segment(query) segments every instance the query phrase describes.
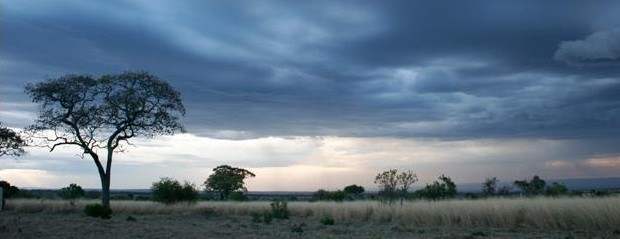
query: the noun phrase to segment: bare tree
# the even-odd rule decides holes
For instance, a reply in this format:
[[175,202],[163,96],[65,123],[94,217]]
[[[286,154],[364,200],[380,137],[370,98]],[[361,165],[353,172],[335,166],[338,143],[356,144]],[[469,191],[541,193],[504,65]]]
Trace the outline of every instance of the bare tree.
[[[102,204],[105,208],[109,208],[109,196],[111,169],[114,153],[123,151],[123,144],[128,144],[130,139],[137,136],[152,137],[158,135],[173,134],[178,131],[184,132],[184,128],[178,121],[179,116],[185,115],[185,109],[181,101],[179,92],[175,90],[166,82],[147,72],[126,72],[119,74],[112,74],[94,78],[89,75],[78,75],[70,74],[57,78],[50,79],[34,84],[30,84],[25,88],[34,103],[39,103],[40,109],[37,121],[29,129],[34,138],[44,138],[44,143],[51,151],[62,145],[72,145],[77,146],[83,151],[82,156],[89,155],[93,160],[96,166],[100,177],[102,189]],[[102,159],[101,150],[105,153],[105,161]]]
[[390,202],[392,202],[396,196],[396,192],[398,184],[397,173],[397,169],[391,169],[393,170],[384,171],[376,175],[374,182],[379,188],[379,193],[378,193],[380,197],[385,198]]
[[18,133],[8,128],[2,127],[0,122],[0,156],[4,156],[8,155],[17,157],[24,153],[23,147],[26,146],[26,143]]
[[387,198],[390,203],[398,196],[400,196],[402,205],[402,200],[406,195],[411,185],[417,181],[417,175],[410,170],[405,171],[398,174],[398,172],[395,168],[391,170],[385,171],[378,174],[375,178],[375,184],[377,184],[379,188],[379,196]]

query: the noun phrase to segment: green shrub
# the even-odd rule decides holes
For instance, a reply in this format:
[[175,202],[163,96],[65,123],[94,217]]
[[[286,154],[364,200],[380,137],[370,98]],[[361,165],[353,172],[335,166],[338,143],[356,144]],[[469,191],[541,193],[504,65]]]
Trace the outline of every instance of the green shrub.
[[334,219],[330,218],[332,217],[327,216],[323,216],[320,220],[319,222],[323,225],[334,225]]
[[176,180],[170,178],[164,177],[166,178],[161,178],[158,182],[154,182],[151,188],[152,193],[152,197],[154,201],[170,204],[184,201],[187,202],[195,202],[198,197],[198,193],[193,184],[186,182],[182,185]]
[[104,219],[110,219],[112,213],[111,209],[103,207],[101,204],[88,204],[87,206],[86,204],[84,211],[85,215],[92,217],[98,217]]
[[287,202],[283,200],[274,200],[271,204],[271,214],[274,218],[281,219],[289,219],[290,215],[290,212],[287,207]]

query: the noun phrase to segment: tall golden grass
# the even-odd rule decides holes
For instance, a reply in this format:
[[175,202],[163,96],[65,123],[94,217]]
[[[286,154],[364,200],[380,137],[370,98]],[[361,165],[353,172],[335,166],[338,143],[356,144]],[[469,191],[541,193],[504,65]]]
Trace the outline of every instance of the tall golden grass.
[[[584,198],[579,197],[569,198],[544,198],[496,198],[473,200],[416,201],[388,205],[373,201],[335,202],[289,202],[288,207],[293,217],[304,217],[319,218],[327,215],[340,223],[357,222],[383,223],[387,222],[405,226],[444,226],[467,227],[518,228],[572,230],[607,230],[620,228],[620,197]],[[194,214],[245,215],[270,209],[269,202],[200,202],[193,204],[183,204],[167,205],[144,201],[111,201],[111,207],[115,214],[145,215],[152,214],[176,214],[181,215]],[[81,213],[87,203],[95,203],[99,201],[77,201],[73,202],[57,200],[16,199],[7,201],[5,210],[17,213]]]

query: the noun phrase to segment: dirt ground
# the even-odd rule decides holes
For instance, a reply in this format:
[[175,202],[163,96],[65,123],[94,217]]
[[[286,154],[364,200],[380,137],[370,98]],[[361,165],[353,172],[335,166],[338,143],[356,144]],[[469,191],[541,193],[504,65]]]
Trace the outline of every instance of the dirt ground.
[[18,214],[6,211],[0,213],[0,238],[154,238],[620,238],[620,231],[541,231],[522,229],[499,229],[477,228],[470,229],[452,228],[410,228],[405,226],[386,223],[379,224],[367,223],[358,223],[323,225],[313,218],[294,218],[287,220],[273,220],[270,224],[258,223],[253,223],[251,217],[237,216],[199,215],[114,215],[112,219],[107,220],[88,217],[77,213],[65,214],[34,213],[26,214]]

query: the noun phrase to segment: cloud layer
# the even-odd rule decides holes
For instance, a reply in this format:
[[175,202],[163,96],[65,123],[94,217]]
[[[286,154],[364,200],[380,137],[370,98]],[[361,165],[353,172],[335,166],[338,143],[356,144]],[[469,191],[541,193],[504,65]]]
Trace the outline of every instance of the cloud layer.
[[[586,162],[612,162],[620,153],[620,68],[617,64],[620,56],[620,3],[616,1],[519,1],[469,2],[453,1],[395,2],[353,1],[254,1],[162,2],[117,0],[101,2],[61,1],[3,1],[0,46],[0,120],[9,127],[25,127],[36,115],[37,109],[22,91],[25,84],[69,73],[105,74],[129,70],[148,70],[168,81],[181,92],[188,113],[184,123],[195,140],[238,139],[240,144],[231,143],[222,151],[235,152],[234,148],[245,148],[238,154],[257,155],[254,159],[237,159],[241,164],[267,170],[285,166],[302,167],[314,172],[328,170],[322,164],[300,165],[290,163],[318,158],[316,148],[311,141],[299,140],[289,144],[285,139],[304,137],[315,139],[332,137],[362,140],[406,140],[431,147],[435,141],[451,143],[503,141],[568,142],[575,148],[589,148],[599,144],[601,149],[578,152],[566,147],[557,148],[559,153],[536,157],[539,166],[590,165]],[[191,148],[181,155],[170,155],[164,162],[174,164],[176,159],[192,160]],[[268,152],[248,140],[279,141]],[[200,160],[227,162],[236,154],[217,154]],[[503,158],[519,157],[520,152],[513,151],[495,156]],[[473,161],[456,153],[449,156],[462,159],[454,164]],[[287,149],[304,151],[298,157],[288,154]],[[571,175],[591,176],[598,174],[575,171]],[[363,164],[379,166],[364,160]]]
[[[18,126],[34,109],[23,110],[16,106],[27,100],[20,89],[27,83],[72,72],[99,74],[134,69],[147,69],[168,80],[182,92],[188,111],[187,123],[191,132],[212,137],[247,138],[269,136],[317,135],[464,138],[524,137],[547,138],[571,138],[604,137],[619,133],[620,115],[618,111],[619,69],[615,67],[592,69],[574,68],[553,59],[571,63],[616,61],[618,52],[618,29],[593,33],[587,26],[605,20],[605,14],[591,14],[590,9],[618,9],[618,3],[583,4],[576,2],[559,6],[533,1],[518,4],[500,3],[487,4],[437,3],[385,4],[342,2],[284,3],[280,2],[200,3],[151,4],[147,2],[79,3],[50,4],[44,1],[34,1],[27,4],[9,1],[4,6],[2,29],[2,68],[3,120]],[[552,13],[543,10],[553,7]]]
[[555,54],[555,59],[571,64],[578,65],[594,65],[613,64],[617,65],[620,61],[620,29],[613,29],[615,30],[597,32],[589,36],[582,40],[566,41],[562,42],[558,50]]

